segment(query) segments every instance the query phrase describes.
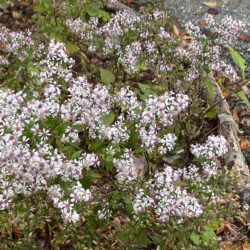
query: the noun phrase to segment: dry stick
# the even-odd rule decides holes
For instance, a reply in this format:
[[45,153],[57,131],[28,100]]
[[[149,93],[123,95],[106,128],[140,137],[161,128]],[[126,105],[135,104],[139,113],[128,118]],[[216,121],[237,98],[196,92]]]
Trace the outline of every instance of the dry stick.
[[139,12],[138,14],[137,12],[126,5],[122,3],[117,0],[107,0],[106,2],[105,0],[105,5],[108,9],[117,10],[125,10],[129,11],[132,14],[136,16],[139,16]]
[[250,187],[249,170],[245,158],[242,153],[239,143],[238,132],[238,124],[234,120],[231,113],[229,106],[226,100],[222,95],[220,88],[212,74],[209,75],[214,87],[215,93],[215,99],[216,103],[215,107],[217,108],[218,116],[220,123],[219,130],[222,135],[226,138],[229,144],[229,150],[225,158],[226,166],[231,167],[235,175],[237,183],[236,184],[236,191],[239,193],[245,189]]

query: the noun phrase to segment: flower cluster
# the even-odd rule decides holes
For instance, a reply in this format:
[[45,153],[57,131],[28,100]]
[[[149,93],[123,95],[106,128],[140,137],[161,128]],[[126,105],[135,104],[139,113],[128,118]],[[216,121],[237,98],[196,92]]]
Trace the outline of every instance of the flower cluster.
[[[174,149],[177,143],[177,136],[170,132],[177,116],[181,117],[190,104],[192,100],[182,92],[163,91],[157,96],[152,94],[141,99],[137,91],[127,87],[113,87],[96,82],[92,85],[86,75],[77,75],[73,70],[75,62],[68,54],[64,44],[52,39],[46,44],[39,44],[34,52],[32,78],[36,84],[35,91],[28,94],[24,91],[0,90],[0,210],[9,209],[14,199],[22,195],[29,196],[43,191],[53,203],[54,207],[60,209],[62,218],[65,223],[74,223],[80,220],[80,214],[77,210],[79,203],[90,201],[92,197],[91,190],[82,188],[81,181],[85,172],[105,161],[103,155],[111,157],[118,184],[133,182],[140,176],[140,162],[129,145],[132,134],[136,134],[138,151],[146,152],[161,157]],[[106,23],[99,23],[98,18],[92,17],[86,23],[79,19],[68,19],[65,24],[86,43],[88,52],[93,53],[99,49],[106,55],[112,52],[126,73],[133,74],[152,66],[157,71],[171,71],[174,67],[167,63],[168,54],[160,53],[158,41],[154,41],[152,34],[156,34],[159,43],[172,38],[163,25],[166,17],[164,12],[156,11],[151,15],[136,16],[127,11],[119,11]],[[177,170],[165,165],[164,171],[156,173],[153,179],[148,181],[146,190],[139,188],[133,204],[135,213],[143,212],[152,208],[159,221],[166,221],[171,217],[197,217],[204,211],[196,198],[191,195],[185,188],[178,186],[178,180],[201,180],[200,168],[192,163],[189,167]],[[202,170],[208,175],[214,174],[217,164],[217,159],[226,153],[226,140],[220,136],[210,136],[206,143],[193,145],[190,150],[196,158],[202,159]],[[220,46],[212,46],[205,55],[199,39],[190,42],[186,48],[178,48],[175,55],[193,60],[193,66],[186,76],[187,81],[195,79],[199,73],[200,57],[210,58],[212,52],[216,52],[216,59],[219,63],[221,51]],[[22,60],[28,55],[26,50],[35,46],[29,34],[10,32],[3,27],[0,39],[6,53],[10,53]],[[96,142],[103,145],[104,149],[97,152],[89,145]],[[201,32],[197,27],[191,26],[194,37],[202,38]],[[2,56],[0,60],[1,65],[9,64],[8,57]],[[109,211],[105,209],[98,214],[100,218],[106,217]],[[217,69],[217,63],[206,60],[212,69]],[[129,43],[121,44],[128,34],[132,34]],[[104,46],[98,46],[98,38],[103,37]],[[149,21],[155,22],[159,25],[153,30]],[[231,68],[224,65],[225,72],[232,74]],[[58,184],[58,180],[67,183],[66,187]],[[107,123],[107,116],[112,118]],[[243,26],[239,24],[238,30]]]
[[239,78],[237,73],[234,67],[228,62],[224,60],[223,55],[223,45],[232,43],[244,29],[246,24],[244,22],[235,19],[230,16],[225,16],[220,22],[216,22],[213,16],[207,13],[204,20],[209,30],[216,38],[213,40],[208,38],[204,49],[203,40],[207,38],[200,27],[189,21],[186,25],[186,32],[194,38],[188,43],[186,47],[179,47],[176,51],[176,56],[183,58],[190,58],[191,66],[186,77],[186,81],[192,81],[196,79],[200,76],[200,68],[206,65],[213,71],[218,72],[229,79],[233,82],[236,82]]
[[[0,116],[0,171],[1,193],[0,208],[4,209],[8,208],[14,198],[21,194],[28,196],[41,191],[47,191],[50,187],[51,179],[60,178],[64,181],[69,182],[73,182],[82,178],[83,169],[88,169],[99,164],[97,156],[93,154],[83,154],[77,159],[67,159],[64,154],[53,147],[51,141],[51,134],[47,129],[40,127],[41,122],[47,117],[55,115],[59,104],[55,108],[50,101],[38,100],[33,99],[29,102],[25,102],[26,96],[24,93],[20,92],[15,93],[9,90],[0,90],[0,105],[1,109]],[[75,189],[74,194],[80,189]],[[78,195],[82,196],[81,191]]]
[[48,190],[48,197],[53,201],[54,207],[59,208],[61,211],[61,216],[65,224],[66,223],[75,223],[80,219],[80,215],[74,209],[74,205],[78,202],[84,201],[86,202],[90,200],[91,198],[91,193],[89,189],[85,190],[79,182],[77,182],[77,183],[72,189],[69,199],[64,199],[65,194],[59,185],[55,185],[51,186]]
[[[173,134],[160,135],[156,134],[152,137],[150,130],[150,123],[157,133],[157,125],[170,126],[173,122],[174,117],[183,112],[189,103],[189,99],[185,94],[168,92],[158,97],[150,96],[144,105],[133,91],[128,88],[122,88],[113,95],[109,94],[109,87],[98,84],[94,85],[89,83],[86,77],[73,77],[72,70],[74,62],[67,54],[64,44],[51,40],[48,46],[40,46],[37,59],[42,58],[37,63],[38,70],[33,75],[44,88],[40,96],[35,92],[32,98],[28,98],[22,91],[15,93],[10,90],[0,90],[0,98],[0,135],[1,181],[2,185],[1,200],[1,209],[6,209],[14,198],[20,194],[29,195],[41,191],[50,192],[51,185],[51,179],[61,178],[63,181],[71,183],[82,178],[83,170],[87,170],[92,166],[96,166],[100,163],[98,157],[93,153],[77,153],[77,158],[68,159],[63,150],[64,145],[68,147],[73,143],[77,146],[81,141],[80,132],[86,131],[88,137],[92,140],[109,140],[116,144],[121,144],[129,140],[128,124],[140,124],[137,128],[141,140],[146,149],[155,148],[155,142],[159,147],[158,151],[162,154],[174,149],[176,138]],[[118,182],[130,181],[136,178],[139,174],[131,151],[125,150],[123,155],[114,160]],[[79,219],[78,215],[73,209],[72,204],[76,201],[81,201],[81,197],[89,196],[87,191],[80,190],[79,186],[73,190],[70,200],[58,202],[54,205],[61,209],[63,220],[73,222]],[[47,127],[46,122],[49,118],[65,125],[58,136],[51,127]],[[104,118],[111,113],[115,106],[124,112],[117,116],[112,124],[106,124]],[[61,81],[68,83],[67,91],[62,100],[63,91]],[[57,199],[62,198],[60,191]],[[142,129],[146,130],[144,135]],[[80,125],[81,130],[77,129]]]
[[206,14],[204,20],[208,25],[211,31],[212,32],[217,34],[218,36],[216,39],[216,43],[223,45],[231,44],[240,34],[245,28],[246,27],[246,23],[240,20],[235,19],[231,16],[227,15],[223,17],[220,21],[221,22],[216,22],[213,15],[209,14]]
[[203,209],[196,198],[192,194],[188,193],[186,189],[180,185],[178,185],[178,181],[192,180],[198,183],[198,185],[202,185],[202,176],[210,176],[216,174],[216,161],[227,152],[227,147],[225,138],[222,136],[209,136],[208,140],[203,144],[191,145],[191,151],[197,159],[205,159],[201,164],[201,170],[198,165],[191,164],[190,166],[175,170],[166,164],[163,171],[155,174],[154,178],[148,181],[145,189],[139,189],[133,201],[133,207],[135,214],[147,211],[147,209],[153,210],[159,221],[166,221],[173,217],[177,217],[181,219],[192,217],[198,217],[203,213]]
[[[47,49],[45,46],[40,46],[39,54],[37,54],[39,61],[35,65],[39,70],[33,72],[33,76],[37,79],[39,83],[53,84],[56,85],[59,80],[63,80],[68,83],[72,78],[72,68],[74,64],[74,60],[67,55],[66,49],[64,44],[52,39],[49,44]],[[50,88],[47,87],[45,91],[48,93],[44,93],[51,98],[48,92],[52,91],[54,96],[57,92],[57,97],[59,93],[58,87],[54,87],[50,86]]]
[[[157,43],[153,40],[156,33],[158,34],[157,40],[160,40],[163,44],[166,39],[171,39],[170,35],[165,29],[164,24],[168,18],[165,12],[156,10],[152,15],[148,14],[136,15],[126,10],[119,11],[112,15],[109,21],[103,24],[98,22],[98,19],[91,17],[88,22],[84,22],[80,18],[74,19],[69,19],[65,22],[69,29],[84,41],[86,41],[86,45],[88,48],[88,52],[92,53],[97,51],[102,53],[105,55],[115,55],[118,61],[123,67],[126,72],[130,74],[137,73],[144,68],[154,68],[158,71],[164,68],[169,68],[168,64],[165,61],[166,58],[164,54],[159,53]],[[124,42],[130,33],[133,34],[129,39],[131,41],[124,46]],[[157,23],[157,25],[152,26],[152,23]]]
[[0,42],[2,51],[6,53],[6,57],[2,56],[2,60],[0,61],[0,65],[4,65],[8,64],[8,56],[12,54],[13,55],[17,57],[20,61],[23,61],[28,55],[27,49],[31,49],[33,47],[34,43],[31,37],[31,32],[29,32],[29,31],[25,33],[20,31],[21,32],[17,32],[11,31],[5,27],[1,27],[0,30]]
[[147,192],[151,195],[146,195],[142,189],[139,190],[133,202],[133,208],[135,213],[144,212],[148,208],[152,208],[156,215],[158,220],[162,222],[168,221],[172,217],[181,218],[196,217],[200,216],[203,212],[202,206],[199,203],[197,199],[190,194],[183,188],[176,183],[181,177],[178,172],[173,170],[170,166],[165,166],[164,171],[156,173],[153,180],[150,180],[148,185],[149,191]]

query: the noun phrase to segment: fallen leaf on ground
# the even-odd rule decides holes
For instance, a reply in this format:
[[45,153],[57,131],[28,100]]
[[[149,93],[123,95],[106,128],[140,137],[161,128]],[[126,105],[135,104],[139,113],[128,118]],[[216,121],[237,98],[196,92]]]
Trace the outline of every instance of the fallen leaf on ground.
[[117,224],[121,224],[121,221],[119,217],[115,217],[113,221]]
[[224,97],[228,97],[229,95],[230,94],[226,91],[222,91],[222,96]]
[[15,19],[21,19],[22,15],[21,13],[17,11],[13,11],[12,13],[12,17]]
[[192,40],[194,38],[192,36],[188,36],[186,35],[182,37],[184,40]]
[[243,245],[243,250],[250,250],[250,243],[249,242],[245,242]]
[[3,49],[7,48],[6,47],[6,45],[4,43],[0,43],[0,50]]
[[173,25],[173,33],[177,36],[181,35],[180,34],[180,32],[176,25]]
[[13,227],[12,232],[15,238],[17,239],[21,238],[22,234],[19,228],[15,227]]
[[231,243],[224,243],[222,247],[223,250],[242,250],[242,245],[241,244],[233,243],[229,242]]
[[239,117],[237,113],[237,108],[234,108],[232,112],[232,116],[234,120],[234,121],[238,123],[240,121]]
[[217,2],[203,2],[203,4],[209,7],[216,7],[217,6]]
[[201,27],[203,27],[207,24],[206,20],[202,19],[199,21]]
[[240,145],[241,149],[248,150],[246,151],[250,152],[250,140],[249,140],[245,138],[240,141]]
[[244,34],[240,34],[238,38],[243,41],[245,41],[250,42],[250,35]]
[[230,222],[226,221],[222,221],[220,227],[216,230],[216,234],[219,235],[223,233],[224,231],[228,231],[232,236],[237,237],[237,232],[232,228],[232,224]]

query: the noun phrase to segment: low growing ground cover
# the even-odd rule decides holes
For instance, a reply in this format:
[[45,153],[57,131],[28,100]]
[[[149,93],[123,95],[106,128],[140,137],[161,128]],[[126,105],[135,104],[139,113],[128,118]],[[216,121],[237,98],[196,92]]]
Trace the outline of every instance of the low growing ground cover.
[[214,90],[210,77],[212,73],[222,88],[239,97],[249,106],[247,99],[239,87],[245,83],[245,61],[230,45],[244,28],[244,23],[227,16],[218,24],[210,14],[204,17],[206,32],[196,24],[187,22],[185,36],[180,36],[167,12],[155,8],[149,4],[137,11],[113,8],[117,1],[45,1],[31,3],[23,2],[31,9],[32,15],[25,16],[24,12],[16,11],[14,17],[27,25],[13,28],[1,25],[0,42],[1,87],[0,96],[0,225],[1,249],[219,249],[219,238],[215,231],[225,224],[234,238],[236,233],[228,221],[232,218],[242,216],[233,190],[235,179],[223,160],[229,146],[227,139],[217,133],[218,122],[215,106],[213,102]]

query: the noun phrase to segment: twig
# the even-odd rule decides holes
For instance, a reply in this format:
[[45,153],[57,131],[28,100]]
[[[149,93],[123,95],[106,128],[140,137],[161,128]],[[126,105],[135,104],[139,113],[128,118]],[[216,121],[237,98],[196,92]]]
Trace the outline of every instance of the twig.
[[130,12],[132,14],[136,16],[140,16],[139,13],[132,9],[126,5],[122,3],[117,0],[107,0],[105,1],[105,5],[108,9],[117,10],[126,10]]

